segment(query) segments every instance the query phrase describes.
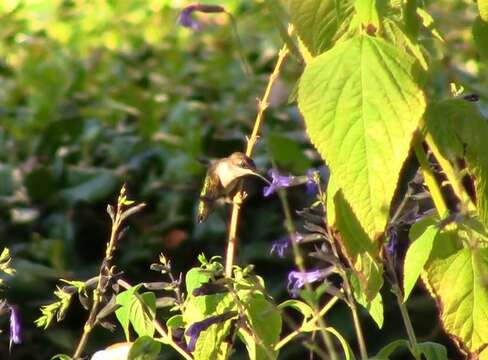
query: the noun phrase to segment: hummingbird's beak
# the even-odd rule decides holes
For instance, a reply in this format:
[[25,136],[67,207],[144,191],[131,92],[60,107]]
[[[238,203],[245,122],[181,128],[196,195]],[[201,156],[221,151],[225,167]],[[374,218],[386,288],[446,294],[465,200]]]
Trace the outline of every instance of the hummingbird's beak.
[[253,170],[245,168],[239,168],[238,171],[239,175],[238,177],[244,176],[251,175],[258,177],[264,181],[269,185],[271,185],[271,184],[268,179],[265,178],[265,177]]

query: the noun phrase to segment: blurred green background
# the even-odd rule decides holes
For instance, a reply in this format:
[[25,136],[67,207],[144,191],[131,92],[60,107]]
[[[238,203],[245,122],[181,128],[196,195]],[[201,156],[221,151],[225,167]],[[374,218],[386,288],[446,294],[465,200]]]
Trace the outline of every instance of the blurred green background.
[[[281,42],[274,18],[265,1],[214,1],[235,15],[243,53],[253,71],[252,75],[244,72],[238,43],[228,16],[220,14],[197,15],[203,26],[202,32],[195,32],[178,26],[178,13],[188,1],[152,0],[87,1],[77,0],[3,0],[0,4],[0,244],[10,247],[17,272],[9,281],[4,293],[11,303],[19,304],[23,316],[24,343],[14,349],[11,359],[47,359],[59,352],[71,353],[86,317],[76,301],[62,324],[55,324],[46,332],[35,328],[33,322],[39,315],[38,307],[52,300],[57,278],[86,279],[97,273],[111,225],[105,211],[107,203],[113,203],[122,183],[126,181],[131,199],[149,204],[146,209],[131,220],[131,228],[118,249],[115,262],[132,284],[158,278],[147,270],[162,251],[171,259],[176,272],[183,272],[197,264],[196,254],[224,255],[227,211],[221,208],[203,226],[195,223],[196,203],[205,171],[199,160],[222,157],[243,148],[256,114],[256,97],[261,96]],[[479,60],[471,36],[471,25],[477,13],[473,1],[445,1],[428,1],[439,30],[446,38],[445,44],[425,38],[425,45],[436,60],[430,87],[432,97],[445,96],[449,82],[454,81],[479,94],[486,105],[488,70]],[[272,158],[284,172],[300,175],[322,163],[308,141],[296,106],[289,100],[301,71],[301,65],[291,57],[274,89],[255,160],[259,169],[266,171]],[[253,263],[277,301],[286,298],[286,275],[293,267],[291,261],[269,256],[270,242],[284,235],[282,210],[276,198],[264,199],[258,194],[250,198],[244,209],[240,233],[239,263]],[[458,356],[440,329],[433,304],[420,287],[409,304],[420,340],[440,341],[450,346],[451,356]],[[370,354],[392,339],[406,336],[391,295],[385,290],[385,328],[380,332],[365,314],[363,319]],[[355,346],[350,314],[340,305],[331,315],[330,323],[338,327]],[[89,343],[90,352],[123,339],[122,331],[111,333],[103,329],[95,331]],[[313,199],[305,196],[304,188],[293,188],[289,194],[294,210],[309,205]],[[8,319],[6,315],[0,321],[4,333],[0,334],[0,359],[8,358]],[[284,349],[282,359],[295,359],[304,356],[299,344]],[[163,358],[175,358],[169,349]]]

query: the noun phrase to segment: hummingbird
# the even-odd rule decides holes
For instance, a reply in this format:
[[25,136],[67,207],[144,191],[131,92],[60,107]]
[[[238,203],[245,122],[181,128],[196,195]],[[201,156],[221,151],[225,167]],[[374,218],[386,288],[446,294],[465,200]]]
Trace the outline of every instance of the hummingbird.
[[218,202],[222,200],[230,202],[232,198],[237,192],[240,184],[244,177],[249,176],[257,176],[269,184],[268,180],[257,172],[255,165],[251,158],[240,152],[234,152],[230,156],[212,162],[208,168],[200,196],[197,219],[198,223],[204,222],[215,207]]

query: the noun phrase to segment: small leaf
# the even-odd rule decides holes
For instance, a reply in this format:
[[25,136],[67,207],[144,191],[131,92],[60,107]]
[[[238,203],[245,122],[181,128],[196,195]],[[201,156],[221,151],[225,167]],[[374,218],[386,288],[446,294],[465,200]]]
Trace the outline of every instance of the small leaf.
[[355,4],[355,8],[360,21],[364,28],[368,29],[367,28],[372,25],[375,29],[373,33],[368,32],[368,34],[372,35],[376,32],[380,25],[380,21],[377,6],[378,0],[356,0]]
[[138,338],[131,347],[128,355],[127,360],[153,360],[157,359],[159,354],[161,350],[161,343],[154,340],[149,336],[143,336]]
[[131,303],[130,308],[130,321],[134,329],[139,336],[143,336],[147,335],[152,337],[154,335],[155,327],[154,322],[156,310],[156,295],[152,292],[146,292],[138,296],[134,296]]
[[290,307],[298,311],[303,315],[303,318],[302,327],[304,323],[312,318],[314,313],[313,309],[307,304],[303,302],[298,300],[290,299],[291,300],[287,300],[277,306],[281,310],[287,307]]
[[410,238],[412,242],[407,251],[404,264],[404,280],[403,284],[404,290],[404,296],[403,301],[406,302],[420,275],[429,257],[433,247],[434,240],[439,231],[439,227],[436,225],[430,225],[421,236],[415,239]]
[[124,333],[127,341],[130,341],[129,325],[130,323],[130,305],[135,292],[143,285],[139,284],[124,291],[118,294],[116,300],[116,304],[121,306],[115,312],[118,320],[124,330]]
[[420,353],[424,355],[425,356],[425,360],[448,360],[447,353],[445,346],[437,343],[431,342],[422,342],[424,343],[419,343],[418,346]]
[[386,345],[376,354],[375,359],[382,360],[388,360],[390,359],[390,355],[394,353],[398,348],[403,347],[410,349],[410,345],[407,339],[398,339]]

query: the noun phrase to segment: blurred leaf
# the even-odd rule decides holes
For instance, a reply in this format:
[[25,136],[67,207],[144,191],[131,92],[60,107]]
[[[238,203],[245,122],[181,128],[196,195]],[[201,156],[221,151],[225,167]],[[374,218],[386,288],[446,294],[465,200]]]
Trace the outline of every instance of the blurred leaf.
[[484,20],[482,21],[488,22],[488,1],[486,0],[477,0],[480,17]]
[[400,339],[392,342],[383,347],[376,355],[373,359],[380,360],[388,360],[390,359],[390,355],[394,353],[397,349],[401,347],[410,348],[410,345],[407,339]]
[[488,61],[488,20],[484,21],[479,17],[477,17],[473,24],[472,33],[474,41],[480,56],[483,60]]
[[312,165],[311,161],[307,158],[299,144],[287,136],[283,136],[273,132],[269,137],[269,147],[273,157],[279,166],[288,170],[295,174],[305,174],[306,172]]
[[[63,189],[60,193],[61,197],[66,200],[70,205],[80,201],[94,202],[106,199],[109,195],[113,193],[118,186],[119,182],[118,178],[112,173],[114,172],[108,170],[97,168],[96,170],[88,174],[88,178],[74,186]],[[73,171],[77,171],[73,169]]]
[[137,339],[131,347],[127,359],[130,360],[153,360],[157,359],[159,354],[161,350],[161,343],[154,340],[149,336],[142,336]]
[[57,190],[57,185],[53,175],[49,168],[45,167],[38,167],[26,175],[24,182],[27,189],[29,195],[33,201],[37,202],[48,201],[54,195]]
[[447,349],[442,345],[437,343],[431,342],[425,342],[417,344],[419,349],[421,354],[424,355],[426,360],[448,360],[447,351]]

